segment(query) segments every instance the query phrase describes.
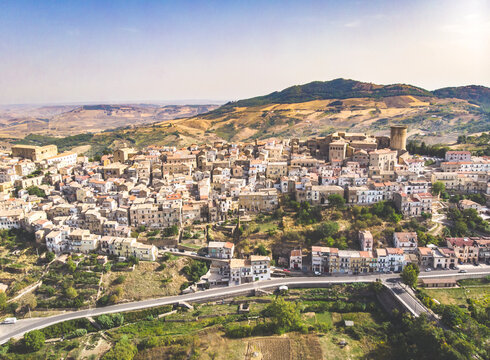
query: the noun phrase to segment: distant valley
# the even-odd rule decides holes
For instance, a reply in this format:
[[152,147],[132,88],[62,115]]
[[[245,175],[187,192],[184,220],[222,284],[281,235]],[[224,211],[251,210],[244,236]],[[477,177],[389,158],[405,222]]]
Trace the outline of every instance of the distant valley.
[[164,106],[149,104],[119,104],[115,105],[61,105],[47,106],[25,105],[0,106],[0,137],[22,138],[29,134],[56,136],[66,136],[89,132],[94,133],[109,129],[130,126],[136,126],[183,117],[190,117],[216,109],[219,105],[168,105]]

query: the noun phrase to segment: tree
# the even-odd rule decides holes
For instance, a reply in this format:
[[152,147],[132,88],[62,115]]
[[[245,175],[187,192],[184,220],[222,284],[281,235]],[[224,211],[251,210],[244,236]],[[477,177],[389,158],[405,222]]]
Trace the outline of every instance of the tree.
[[76,269],[77,266],[76,265],[73,261],[74,260],[70,259],[66,262],[66,266],[68,270],[70,273],[74,273]]
[[318,235],[321,239],[330,237],[334,235],[339,231],[339,227],[338,223],[331,221],[327,221],[317,226],[315,230],[318,234]]
[[371,286],[374,292],[378,294],[379,293],[382,291],[383,287],[383,285],[381,281],[379,280],[374,281],[376,282],[371,283]]
[[6,308],[7,304],[7,297],[5,293],[6,292],[0,291],[0,311],[2,311]]
[[256,252],[257,254],[263,256],[265,256],[269,254],[270,252],[271,251],[267,250],[263,244],[261,244],[257,247]]
[[34,196],[43,197],[41,198],[46,198],[46,194],[44,190],[36,186],[31,186],[26,189],[29,195]]
[[54,253],[50,251],[48,251],[47,253],[46,251],[45,259],[46,257],[46,262],[50,263],[50,262],[54,260],[55,256],[56,257]]
[[338,194],[332,194],[328,196],[328,202],[331,206],[336,208],[338,209],[343,208],[345,204],[345,200],[344,197]]
[[444,191],[445,193],[445,185],[443,182],[437,181],[432,186],[432,192],[434,195],[438,195],[443,193]]
[[274,327],[274,330],[279,333],[298,329],[301,325],[301,318],[299,310],[299,305],[294,302],[287,302],[281,297],[276,299],[264,309],[264,314],[270,317]]
[[34,330],[29,332],[24,335],[24,344],[27,349],[28,350],[32,352],[40,350],[43,346],[45,342],[45,335],[39,330]]
[[413,288],[415,288],[417,284],[418,279],[418,275],[420,271],[417,265],[412,263],[411,263],[404,267],[402,274],[401,275],[401,276],[404,283]]
[[78,295],[77,291],[73,287],[69,286],[71,287],[66,288],[65,293],[66,296],[70,299],[75,299]]
[[135,345],[130,342],[127,336],[123,336],[115,345],[112,349],[107,352],[102,358],[102,360],[132,360],[138,351]]

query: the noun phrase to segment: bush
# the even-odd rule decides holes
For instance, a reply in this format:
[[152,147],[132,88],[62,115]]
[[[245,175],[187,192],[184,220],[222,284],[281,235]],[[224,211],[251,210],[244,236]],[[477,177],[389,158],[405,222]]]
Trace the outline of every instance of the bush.
[[87,334],[87,330],[82,328],[78,329],[76,329],[76,330],[68,334],[65,338],[69,339],[83,336]]
[[130,342],[127,336],[123,336],[115,345],[112,349],[107,352],[102,358],[102,360],[132,360],[138,351],[135,345]]
[[97,322],[102,328],[107,329],[120,326],[124,323],[124,317],[122,313],[118,313],[114,314],[106,315],[106,314],[98,316],[96,319]]
[[115,280],[114,278],[113,284],[118,285],[122,284],[125,280],[127,278],[123,275],[118,276]]
[[79,319],[71,320],[56,324],[52,325],[41,330],[47,339],[53,338],[57,338],[72,333],[78,329],[83,329],[89,332],[96,332],[97,330],[92,324],[89,320],[83,318]]
[[248,337],[252,335],[252,328],[251,326],[247,324],[243,325],[233,323],[228,325],[225,329],[225,335],[230,338],[241,338]]
[[45,341],[45,337],[44,333],[39,330],[34,330],[29,332],[24,335],[24,344],[27,350],[31,352],[37,351],[41,349],[44,345]]
[[45,259],[47,263],[49,263],[54,260],[55,256],[56,255],[52,252],[48,251],[47,253],[46,251]]

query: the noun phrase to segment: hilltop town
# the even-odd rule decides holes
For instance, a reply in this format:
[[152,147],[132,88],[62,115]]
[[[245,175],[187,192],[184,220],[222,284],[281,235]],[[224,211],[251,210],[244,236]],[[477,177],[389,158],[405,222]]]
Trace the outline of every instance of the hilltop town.
[[[267,140],[250,143],[229,143],[222,141],[179,149],[169,146],[149,146],[140,150],[120,148],[96,161],[72,152],[58,153],[55,145],[42,146],[16,145],[2,155],[0,173],[2,200],[0,204],[0,228],[7,230],[20,229],[34,236],[35,242],[57,256],[64,254],[97,254],[99,262],[106,263],[108,257],[122,263],[131,258],[151,262],[171,253],[207,261],[209,270],[183,291],[187,292],[202,288],[268,280],[273,276],[289,275],[290,270],[313,275],[380,273],[401,272],[407,264],[415,263],[422,269],[458,269],[458,264],[490,262],[490,241],[487,224],[481,216],[488,218],[486,205],[490,199],[490,158],[473,156],[467,151],[447,151],[444,158],[430,158],[411,154],[406,150],[407,130],[405,126],[392,126],[390,136],[373,136],[361,133],[336,132],[322,138]],[[338,224],[345,216],[353,216],[354,227],[342,230]],[[288,238],[294,225],[306,229],[296,241]],[[267,230],[260,230],[265,216],[272,220]],[[277,236],[279,227],[284,235]]]

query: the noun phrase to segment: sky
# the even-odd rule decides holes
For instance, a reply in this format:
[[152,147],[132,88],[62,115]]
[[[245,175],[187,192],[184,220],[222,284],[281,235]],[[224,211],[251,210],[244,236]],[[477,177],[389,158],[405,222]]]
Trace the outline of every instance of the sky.
[[490,86],[490,0],[452,0],[290,1],[286,0],[242,1],[238,0],[222,1],[103,1],[48,1],[0,0],[0,104],[164,101],[168,102],[194,99],[233,100],[266,94],[289,86],[317,80],[325,81],[341,77],[382,84],[407,83],[431,90],[442,87],[475,84]]

